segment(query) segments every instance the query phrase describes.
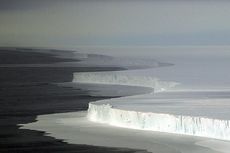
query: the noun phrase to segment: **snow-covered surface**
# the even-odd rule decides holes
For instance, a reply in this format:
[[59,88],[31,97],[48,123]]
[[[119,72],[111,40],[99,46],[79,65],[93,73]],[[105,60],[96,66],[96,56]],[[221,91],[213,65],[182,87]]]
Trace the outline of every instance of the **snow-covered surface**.
[[[147,66],[148,69],[143,69],[109,72],[96,72],[74,73],[73,82],[82,84],[109,85],[117,85],[121,86],[126,85],[130,86],[134,88],[137,86],[153,88],[154,93],[147,89],[147,94],[102,100],[90,103],[86,119],[84,114],[81,119],[73,117],[79,115],[79,113],[42,116],[38,116],[38,122],[23,126],[30,129],[43,130],[58,138],[62,138],[71,143],[96,145],[101,146],[106,146],[123,147],[145,149],[152,152],[167,153],[215,153],[219,152],[224,153],[228,152],[230,148],[228,147],[229,141],[221,141],[230,139],[230,71],[228,70],[230,66],[230,53],[227,48],[201,48],[198,49],[194,48],[185,49],[187,48],[168,48],[165,50],[161,48],[157,48],[162,51],[156,51],[149,49],[150,53],[144,55],[153,57],[155,64]],[[145,61],[134,64],[136,60],[132,61],[130,66],[128,61],[123,62],[123,64],[133,68],[131,64],[138,68],[142,68],[146,66]],[[96,96],[103,96],[109,92],[98,92]],[[112,62],[104,60],[102,66],[108,62],[110,67]],[[66,126],[70,128],[68,133],[64,130]],[[169,63],[162,66],[158,63]],[[207,138],[193,137],[190,136],[201,136]],[[157,132],[166,132],[161,135]],[[175,135],[176,134],[183,134],[183,136]],[[124,61],[119,59],[113,61]],[[93,60],[92,64],[98,60]],[[220,139],[215,140],[211,138]]]
[[88,73],[90,72],[87,72],[83,73],[74,73],[73,82],[82,83],[104,84],[115,85],[137,86],[144,87],[149,87],[153,88],[155,92],[158,92],[166,90],[175,86],[179,83],[175,82],[165,81],[162,81],[157,78],[149,76],[139,75],[140,76],[134,75],[130,75],[120,72],[94,72]]
[[91,121],[109,124],[111,125],[129,128],[183,134],[208,137],[227,140],[230,140],[230,101],[229,97],[230,89],[230,71],[226,68],[230,66],[229,55],[225,51],[225,55],[211,52],[213,54],[200,54],[196,53],[189,56],[176,52],[177,54],[171,57],[163,57],[164,59],[168,59],[173,64],[163,67],[157,67],[141,70],[130,70],[119,72],[97,72],[75,73],[74,76],[73,82],[82,83],[99,84],[122,85],[149,87],[153,88],[154,92],[149,94],[105,100],[89,103],[88,117]]
[[151,113],[151,112],[163,114],[182,115],[208,118],[224,120],[230,120],[230,92],[217,92],[213,91],[209,92],[198,92],[164,92],[148,94],[133,96],[119,98],[104,100],[97,101],[95,102],[91,102],[92,105],[104,105],[109,104],[112,108],[117,109],[134,111],[139,112]]
[[230,142],[228,141],[217,140],[208,138],[187,136],[174,134],[157,132],[140,130],[124,128],[121,128],[104,124],[89,121],[85,116],[87,112],[74,112],[72,113],[64,113],[56,114],[42,115],[37,117],[37,122],[27,124],[20,128],[25,129],[29,129],[34,130],[45,131],[47,135],[60,139],[72,144],[83,144],[108,147],[129,148],[141,150],[146,150],[153,153],[228,153],[230,149]]
[[128,110],[113,108],[113,106],[109,104],[96,104],[90,103],[88,111],[88,118],[92,121],[109,124],[116,126],[136,129],[145,130],[164,132],[171,133],[191,135],[198,136],[207,137],[226,140],[230,140],[230,120],[223,120],[215,119],[204,117],[197,117],[192,115],[188,116],[182,115],[174,115],[170,113],[165,114],[161,113],[157,113],[153,111],[151,112],[142,112],[138,111]]

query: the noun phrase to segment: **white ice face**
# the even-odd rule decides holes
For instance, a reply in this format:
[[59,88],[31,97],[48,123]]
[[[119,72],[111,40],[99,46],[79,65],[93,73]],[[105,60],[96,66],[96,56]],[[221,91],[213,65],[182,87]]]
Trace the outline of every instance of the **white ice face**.
[[87,72],[85,73],[74,73],[74,77],[73,82],[82,83],[101,84],[117,85],[132,86],[146,87],[153,88],[155,92],[158,92],[163,91],[169,88],[171,88],[177,85],[178,84],[177,82],[163,81],[162,81],[157,78],[151,76],[137,75],[129,74],[118,72],[93,72],[89,73]]
[[[144,95],[106,100],[94,102],[89,104],[88,115],[88,119],[94,121],[122,127],[146,130],[183,134],[216,138],[221,139],[230,140],[230,124],[229,122],[230,98],[223,93],[229,93],[230,89],[230,72],[226,69],[229,64],[230,67],[229,54],[225,51],[221,54],[217,52],[209,51],[197,51],[194,53],[188,53],[187,57],[186,54],[177,50],[172,50],[171,57],[166,56],[166,54],[161,57],[163,59],[169,59],[171,65],[154,67],[142,70],[129,70],[121,72],[97,72],[75,73],[74,76],[73,82],[82,83],[121,85],[134,86],[149,87],[154,89],[154,93]],[[158,63],[163,62],[156,59]],[[166,92],[162,95],[160,92]],[[215,97],[212,96],[214,93]]]
[[[206,153],[229,153],[229,141],[225,142],[220,140],[230,140],[230,72],[228,69],[230,66],[230,54],[228,50],[221,50],[215,48],[201,48],[197,50],[193,48],[183,51],[187,48],[167,48],[167,51],[154,51],[145,55],[146,58],[149,55],[155,59],[153,63],[146,61],[142,59],[122,62],[121,57],[116,60],[101,60],[105,57],[96,58],[87,64],[92,65],[98,61],[98,65],[105,66],[107,62],[111,65],[122,66],[141,68],[145,67],[148,62],[146,69],[141,69],[110,72],[94,72],[74,73],[73,78],[73,82],[83,84],[88,84],[84,88],[90,87],[90,84],[105,85],[111,85],[111,89],[115,85],[123,86],[152,88],[154,90],[146,90],[146,94],[97,101],[89,103],[88,111],[86,117],[82,120],[73,117],[79,113],[71,113],[72,119],[68,119],[68,114],[55,115],[42,116],[38,118],[38,122],[24,127],[31,129],[37,129],[46,131],[55,137],[62,138],[71,143],[121,147],[136,148],[145,149],[152,152],[169,153],[195,153],[199,152]],[[61,133],[60,129],[69,125],[71,133]],[[102,90],[96,94],[104,97],[107,93]],[[162,137],[158,137],[159,132],[171,133]],[[187,139],[185,135],[206,137],[207,138],[193,137]],[[112,130],[119,130],[119,135]],[[160,63],[171,63],[162,66]],[[118,65],[113,62],[120,61]],[[149,135],[152,131],[155,135]],[[211,138],[220,139],[215,141]],[[54,120],[51,124],[49,120]],[[86,61],[82,63],[87,65]],[[64,119],[60,120],[64,115]],[[174,135],[179,134],[184,136]]]
[[96,146],[127,148],[142,150],[154,153],[156,152],[159,153],[229,153],[230,147],[230,142],[207,138],[201,137],[197,137],[167,133],[148,131],[144,130],[140,130],[125,128],[121,128],[117,127],[90,121],[86,119],[86,112],[75,112],[71,113],[64,113],[56,114],[42,115],[37,117],[37,122],[27,124],[20,128],[35,130],[46,131],[47,135],[60,139],[71,144],[84,144]]
[[225,120],[215,119],[202,117],[192,116],[178,115],[166,114],[150,112],[142,112],[130,110],[119,109],[112,106],[108,104],[104,104],[90,103],[88,111],[88,116],[87,114],[88,119],[95,122],[104,123],[115,126],[135,129],[151,131],[155,131],[171,133],[199,136],[219,139],[226,140],[230,140],[230,120]]

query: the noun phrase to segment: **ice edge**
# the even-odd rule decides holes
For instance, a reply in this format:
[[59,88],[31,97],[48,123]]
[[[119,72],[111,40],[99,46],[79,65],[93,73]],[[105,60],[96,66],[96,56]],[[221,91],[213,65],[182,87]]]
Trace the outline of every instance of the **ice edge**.
[[[215,119],[203,117],[178,115],[168,114],[149,112],[142,112],[113,108],[113,106],[104,100],[89,103],[87,118],[91,121],[96,122],[103,123],[115,126],[136,129],[143,130],[164,132],[178,134],[206,137],[225,140],[230,140],[230,120],[225,120]],[[84,83],[119,85],[139,86],[144,87],[150,87],[154,89],[154,92],[160,92],[166,90],[175,86],[178,84],[177,82],[163,81],[153,77],[139,76],[126,75],[118,73],[110,72],[85,72],[81,73],[74,73],[74,77],[73,82]]]
[[206,137],[225,140],[230,140],[230,120],[223,120],[200,117],[177,115],[159,113],[147,112],[141,112],[135,111],[125,110],[114,108],[109,104],[98,104],[94,103],[89,103],[87,118],[91,121],[102,123],[104,123],[115,126],[134,129],[153,131],[164,132],[178,134],[190,135],[195,136]]

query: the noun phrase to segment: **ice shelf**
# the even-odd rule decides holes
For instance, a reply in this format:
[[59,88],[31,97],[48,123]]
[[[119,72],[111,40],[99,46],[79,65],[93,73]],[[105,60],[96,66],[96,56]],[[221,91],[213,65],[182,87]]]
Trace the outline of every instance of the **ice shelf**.
[[90,103],[87,116],[89,120],[96,122],[104,123],[109,124],[115,126],[135,129],[155,131],[171,133],[182,134],[197,136],[207,137],[221,139],[226,140],[230,140],[230,120],[224,120],[216,119],[201,117],[188,116],[178,115],[166,114],[150,112],[141,112],[135,111],[125,110],[114,108],[109,104],[102,104]]
[[205,56],[198,54],[190,56],[183,56],[179,54],[177,58],[168,57],[173,66],[161,67],[155,67],[151,69],[131,71],[129,70],[121,72],[96,72],[74,73],[74,77],[73,82],[82,83],[116,85],[137,86],[154,88],[154,93],[147,94],[143,96],[135,96],[109,99],[89,103],[88,114],[88,119],[95,122],[105,123],[115,126],[144,130],[164,132],[189,135],[207,137],[226,140],[230,140],[230,91],[229,80],[230,72],[225,68],[230,65],[229,59],[224,56],[213,55],[208,58]]
[[[182,92],[173,92],[164,94],[161,96],[152,94],[141,96],[136,96],[117,98],[107,100],[103,100],[89,103],[88,114],[88,119],[92,121],[109,124],[115,126],[136,129],[181,134],[206,137],[221,139],[226,140],[230,140],[230,122],[228,119],[229,113],[226,113],[229,108],[229,98],[223,99],[226,94],[222,92],[186,92],[186,95]],[[148,76],[135,75],[113,72],[88,72],[86,73],[75,73],[74,76],[73,82],[84,83],[122,85],[149,87],[154,88],[154,92],[161,92],[174,87],[179,83],[171,81],[162,81],[157,78]],[[172,94],[173,93],[181,93],[179,94]]]
[[175,86],[179,83],[175,82],[169,81],[162,81],[155,77],[139,75],[139,76],[132,75],[119,72],[85,72],[81,73],[74,73],[73,82],[82,83],[104,84],[115,85],[120,85],[135,86],[146,87],[150,87],[154,89],[154,92],[158,92],[166,90]]

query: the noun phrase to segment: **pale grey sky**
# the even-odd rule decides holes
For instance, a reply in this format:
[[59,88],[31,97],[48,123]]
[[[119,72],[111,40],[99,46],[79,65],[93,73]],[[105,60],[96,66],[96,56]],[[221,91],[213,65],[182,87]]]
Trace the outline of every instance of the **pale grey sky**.
[[63,1],[59,0],[0,0],[0,45],[10,45],[53,46],[57,45],[61,46],[88,45],[230,45],[230,1],[218,0],[220,1],[208,0],[195,1],[183,0],[142,0],[140,1],[134,0],[67,0]]

